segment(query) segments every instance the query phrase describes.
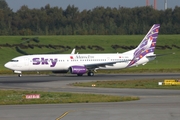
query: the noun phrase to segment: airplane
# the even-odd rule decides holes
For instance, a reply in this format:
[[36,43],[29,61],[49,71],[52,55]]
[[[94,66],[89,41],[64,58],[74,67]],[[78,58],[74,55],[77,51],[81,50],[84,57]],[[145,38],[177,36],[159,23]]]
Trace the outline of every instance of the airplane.
[[66,73],[70,72],[71,74],[75,74],[78,76],[82,76],[87,73],[88,76],[94,76],[94,72],[96,72],[96,70],[103,69],[122,69],[140,65],[144,65],[150,61],[154,60],[156,58],[156,54],[154,54],[155,47],[160,27],[160,25],[158,24],[154,24],[146,35],[141,42],[135,49],[122,53],[118,53],[90,54],[75,54],[75,49],[70,53],[72,54],[47,54],[27,55],[21,56],[14,58],[5,64],[4,66],[9,69],[18,74],[19,77],[21,77],[23,71],[51,71],[54,73]]

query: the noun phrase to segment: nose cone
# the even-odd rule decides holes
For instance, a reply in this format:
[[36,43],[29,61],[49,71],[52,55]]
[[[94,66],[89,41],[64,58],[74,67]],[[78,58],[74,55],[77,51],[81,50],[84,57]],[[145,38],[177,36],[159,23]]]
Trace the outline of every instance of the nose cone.
[[10,69],[10,63],[8,62],[3,66],[5,67],[9,69]]

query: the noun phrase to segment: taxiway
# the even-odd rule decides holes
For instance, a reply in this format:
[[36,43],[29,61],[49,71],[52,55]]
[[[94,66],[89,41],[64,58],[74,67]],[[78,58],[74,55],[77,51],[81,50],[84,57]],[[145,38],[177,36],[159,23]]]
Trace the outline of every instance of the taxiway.
[[141,99],[137,101],[126,102],[108,103],[90,103],[68,104],[60,104],[38,105],[14,105],[0,106],[0,120],[54,120],[90,120],[94,119],[103,120],[140,120],[138,119],[147,120],[157,119],[160,120],[180,120],[180,91],[178,90],[141,89],[121,89],[103,88],[99,88],[91,87],[93,88],[74,87],[67,84],[77,82],[84,82],[100,80],[124,80],[143,79],[147,79],[160,78],[165,79],[180,78],[180,74],[111,74],[107,75],[101,74],[97,74],[96,76],[90,77],[85,76],[81,77],[77,77],[72,75],[46,76],[24,76],[20,78],[15,76],[0,76],[0,89],[19,89],[38,90],[51,91],[70,92],[93,93],[105,94],[125,96],[139,96]]

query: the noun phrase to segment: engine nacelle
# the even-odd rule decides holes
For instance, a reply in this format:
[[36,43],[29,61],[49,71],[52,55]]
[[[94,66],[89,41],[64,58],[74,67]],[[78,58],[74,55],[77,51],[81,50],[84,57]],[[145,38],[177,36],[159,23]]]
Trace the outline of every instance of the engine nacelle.
[[67,70],[59,70],[57,71],[53,71],[51,72],[57,74],[62,73],[67,73],[69,71]]
[[69,69],[71,74],[83,74],[87,72],[87,71],[86,67],[82,66],[71,66]]

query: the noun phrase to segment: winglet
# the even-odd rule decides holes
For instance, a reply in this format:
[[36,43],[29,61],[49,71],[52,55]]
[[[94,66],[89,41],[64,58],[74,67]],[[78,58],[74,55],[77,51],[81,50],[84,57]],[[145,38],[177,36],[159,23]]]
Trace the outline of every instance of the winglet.
[[71,53],[71,54],[75,54],[75,50],[77,49],[74,48]]

